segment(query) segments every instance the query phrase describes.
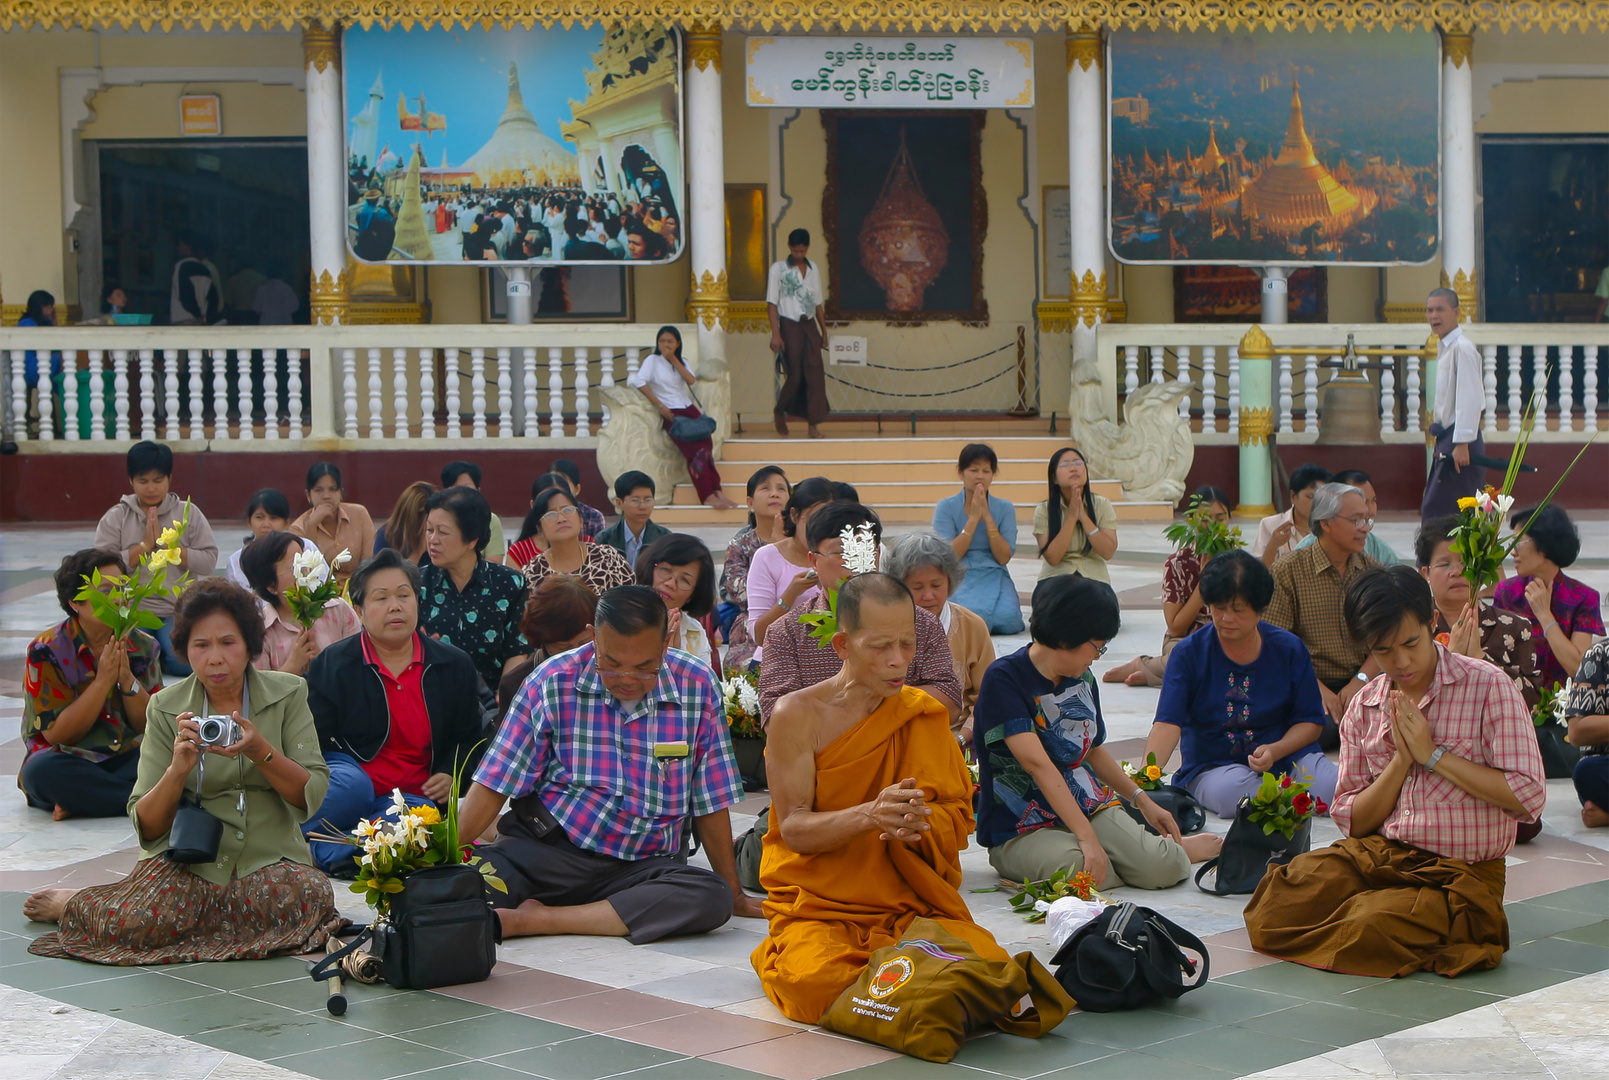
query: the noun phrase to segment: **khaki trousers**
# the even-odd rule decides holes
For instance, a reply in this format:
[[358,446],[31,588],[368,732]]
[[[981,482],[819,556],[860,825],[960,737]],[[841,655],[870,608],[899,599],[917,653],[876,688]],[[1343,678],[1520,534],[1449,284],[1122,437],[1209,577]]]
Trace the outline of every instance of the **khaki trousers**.
[[[1152,835],[1120,806],[1099,811],[1090,819],[1097,838],[1108,857],[1110,868],[1104,880],[1096,887],[1103,890],[1126,886],[1150,890],[1169,888],[1184,880],[1190,872],[1189,857],[1180,846],[1169,838]],[[1019,882],[1042,881],[1065,869],[1082,870],[1085,858],[1077,838],[1065,825],[1036,829],[989,850],[990,865],[1004,878]]]

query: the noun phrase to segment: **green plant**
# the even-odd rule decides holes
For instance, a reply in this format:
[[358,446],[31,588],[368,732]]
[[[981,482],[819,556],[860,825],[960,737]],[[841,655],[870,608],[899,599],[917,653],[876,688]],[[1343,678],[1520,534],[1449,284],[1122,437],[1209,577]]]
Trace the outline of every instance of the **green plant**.
[[[1096,889],[1098,884],[1088,872],[1081,870],[1075,872],[1065,869],[1043,881],[1022,883],[1019,891],[1010,898],[1008,902],[1014,911],[1024,916],[1028,923],[1039,923],[1045,921],[1046,913],[1035,908],[1038,902],[1043,901],[1048,904],[1062,897],[1073,896],[1083,900],[1102,899]],[[998,890],[999,886],[989,889],[976,891],[981,892]]]
[[1533,724],[1538,728],[1564,721],[1564,710],[1569,694],[1567,686],[1547,685],[1540,689],[1538,701],[1532,711]]
[[170,599],[176,597],[189,582],[188,573],[183,573],[173,585],[166,584],[167,566],[178,566],[182,558],[181,540],[188,527],[192,504],[186,500],[182,517],[160,533],[156,549],[144,555],[127,574],[115,579],[106,578],[99,567],[83,578],[84,584],[74,598],[89,604],[95,619],[110,629],[115,640],[126,640],[135,629],[156,630],[162,626],[163,618],[142,608],[145,602],[154,598]]
[[1164,535],[1178,549],[1189,549],[1202,563],[1223,552],[1245,547],[1240,528],[1215,519],[1212,514],[1212,505],[1198,496],[1193,496],[1183,520],[1175,522],[1165,528]]
[[1310,793],[1311,782],[1295,782],[1289,775],[1264,772],[1258,789],[1250,798],[1248,820],[1255,824],[1260,824],[1265,835],[1279,832],[1288,838],[1293,837],[1300,825],[1317,813],[1326,813],[1327,807],[1322,799]]

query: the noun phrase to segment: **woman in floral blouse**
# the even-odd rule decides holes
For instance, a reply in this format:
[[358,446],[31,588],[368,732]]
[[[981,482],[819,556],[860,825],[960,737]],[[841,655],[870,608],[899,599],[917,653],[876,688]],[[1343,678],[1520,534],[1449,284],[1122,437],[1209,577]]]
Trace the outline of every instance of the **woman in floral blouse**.
[[31,807],[51,811],[55,821],[70,817],[116,817],[124,814],[136,779],[149,696],[162,686],[156,639],[136,629],[126,641],[113,640],[110,629],[95,618],[88,602],[76,600],[85,578],[100,569],[103,581],[113,581],[127,574],[126,564],[118,553],[90,547],[66,557],[54,576],[59,603],[67,618],[29,643],[24,671],[25,709],[22,727],[25,756],[17,781]]
[[528,585],[532,591],[549,575],[557,573],[578,577],[600,596],[609,589],[635,581],[635,574],[619,551],[608,545],[581,541],[581,517],[576,500],[567,491],[551,488],[539,494],[530,512],[540,524],[540,533],[547,547],[522,567]]
[[757,645],[749,631],[746,614],[748,597],[747,584],[749,566],[754,555],[760,548],[784,539],[782,512],[792,491],[783,470],[779,466],[764,466],[748,479],[749,524],[734,536],[726,549],[720,583],[721,603],[717,610],[722,631],[728,642],[725,662],[727,670],[736,673],[746,671]]
[[1524,615],[1530,620],[1537,640],[1536,652],[1544,686],[1559,686],[1574,676],[1592,639],[1605,633],[1597,591],[1561,572],[1575,562],[1581,546],[1577,529],[1564,510],[1551,504],[1538,510],[1518,511],[1511,516],[1510,527],[1517,530],[1529,522],[1529,528],[1512,550],[1516,575],[1498,584],[1493,597],[1495,607]]

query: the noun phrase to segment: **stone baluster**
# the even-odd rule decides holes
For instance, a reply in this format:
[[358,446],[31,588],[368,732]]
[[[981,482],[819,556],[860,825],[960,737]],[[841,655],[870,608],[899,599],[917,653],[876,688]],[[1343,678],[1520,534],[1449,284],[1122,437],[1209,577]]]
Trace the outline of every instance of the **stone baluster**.
[[1380,391],[1381,429],[1382,435],[1390,434],[1396,430],[1396,417],[1394,357],[1383,355],[1380,359]]
[[[600,352],[600,375],[599,384],[600,390],[614,387],[615,383],[613,372],[616,354],[607,348],[602,348]],[[606,395],[601,395],[600,411],[601,415],[601,427],[606,427],[610,419],[610,410],[607,403],[608,399]]]
[[169,441],[179,438],[179,389],[178,366],[179,349],[166,349],[162,351],[163,367],[164,411],[164,422],[161,429],[163,439]]
[[[223,349],[211,349],[213,424],[213,440],[223,441],[231,439],[228,423],[229,404],[228,393],[227,362],[228,352]],[[120,434],[119,438],[126,437]]]
[[[156,436],[155,414],[156,408],[154,377],[154,350],[142,349],[138,351],[139,377],[139,392],[142,414],[140,428],[142,440],[154,440]],[[41,415],[47,417],[52,415],[42,409]],[[41,398],[41,408],[44,402]]]
[[1404,430],[1412,432],[1421,430],[1421,357],[1416,353],[1411,353],[1406,357],[1405,394],[1405,411]]
[[[111,437],[105,416],[106,406],[104,390],[104,351],[96,349],[87,351],[88,397],[90,415],[89,432],[89,439],[107,440]],[[192,396],[192,402],[200,400]]]
[[589,437],[591,433],[589,410],[590,405],[588,364],[590,350],[585,347],[576,347],[574,359],[574,385],[575,433],[577,437]]
[[204,350],[186,349],[183,355],[184,391],[188,404],[187,421],[185,425],[185,438],[192,439],[205,439],[202,408],[203,404],[202,366],[205,354]]
[[1586,345],[1584,351],[1582,398],[1583,414],[1583,430],[1590,436],[1599,430],[1598,418],[1599,405],[1598,396],[1599,388],[1598,363],[1599,345]]
[[433,441],[437,436],[435,413],[434,350],[421,348],[418,352],[419,368],[420,438]]
[[78,418],[79,396],[77,390],[76,367],[77,350],[62,350],[63,389],[62,400],[64,421],[63,438],[68,441],[78,441],[80,437]]
[[408,438],[411,433],[409,418],[408,379],[408,350],[404,348],[393,348],[392,354],[393,396],[393,435],[399,440]]
[[444,368],[446,423],[445,434],[447,439],[461,439],[463,435],[461,416],[460,379],[458,365],[459,350],[455,348],[446,348],[444,355]]
[[382,362],[382,349],[369,347],[366,351],[366,364],[368,399],[368,437],[372,439],[384,439]]
[[1149,352],[1150,383],[1159,384],[1165,382],[1165,365],[1166,351],[1164,346],[1151,346]]
[[130,405],[128,376],[130,359],[130,350],[113,350],[114,387],[114,410],[116,439],[120,441],[129,440],[131,436],[129,419]]
[[1304,432],[1314,432],[1318,430],[1319,418],[1318,414],[1319,404],[1318,392],[1319,380],[1319,364],[1317,355],[1309,354],[1305,359],[1305,382],[1303,402],[1304,416]]
[[25,376],[23,372],[24,355],[22,350],[0,350],[0,395],[4,396],[0,404],[0,440],[8,443],[16,441],[16,421],[26,399]]
[[278,369],[280,350],[273,348],[261,350],[264,377],[263,384],[264,440],[277,441],[281,439],[278,397]]
[[[1484,437],[1491,438],[1497,434],[1497,384],[1496,369],[1498,345],[1488,344],[1482,349],[1483,365],[1483,394],[1485,404],[1482,423]],[[1432,401],[1435,392],[1432,387]],[[1437,423],[1442,420],[1437,416]]]
[[1227,398],[1227,434],[1239,437],[1239,428],[1241,402],[1240,385],[1240,363],[1238,343],[1228,347],[1226,384]]
[[[1175,365],[1176,363],[1175,380],[1186,390],[1178,405],[1179,417],[1189,425],[1191,404],[1190,397],[1193,386],[1192,375],[1190,369],[1190,346],[1181,345],[1176,348]],[[1205,428],[1205,419],[1202,426]]]
[[287,363],[287,400],[289,424],[288,438],[300,442],[304,433],[302,364],[305,350],[290,349],[286,351]]
[[531,346],[521,349],[522,400],[524,424],[523,435],[527,438],[534,439],[540,437],[538,381],[537,383],[537,350]]
[[238,438],[243,441],[249,441],[255,438],[254,408],[253,404],[252,351],[245,349],[235,349],[234,353],[237,376],[236,381],[236,397],[239,420],[238,427],[239,431]]
[[497,350],[498,371],[499,439],[513,439],[515,435],[512,392],[513,384],[511,368],[511,349],[504,347]]
[[1139,347],[1133,345],[1125,346],[1125,362],[1124,391],[1125,395],[1131,395],[1137,390],[1139,383],[1138,375],[1139,355]]
[[359,433],[358,400],[356,370],[356,349],[343,347],[340,351],[342,374],[343,415],[343,436],[348,439],[358,439]]
[[1574,401],[1573,378],[1574,346],[1562,343],[1559,347],[1558,415],[1558,431],[1574,431]]
[[1292,407],[1293,403],[1292,358],[1288,353],[1281,353],[1278,357],[1278,425],[1276,429],[1280,434],[1289,434],[1293,429]]
[[1517,345],[1507,346],[1508,374],[1507,388],[1508,392],[1508,413],[1506,431],[1517,432],[1520,428],[1523,417],[1522,382],[1523,346]]
[[628,382],[637,374],[639,367],[640,348],[628,346],[625,350],[625,357],[626,377]]
[[549,357],[549,384],[550,438],[563,438],[565,434],[563,419],[563,392],[564,388],[563,349],[551,346],[548,351]]
[[1218,429],[1216,412],[1217,396],[1216,346],[1204,345],[1202,349],[1201,409],[1202,413],[1201,432],[1206,433],[1216,433]]
[[485,350],[481,347],[472,347],[470,351],[471,359],[471,384],[472,438],[477,441],[487,439],[485,360]]

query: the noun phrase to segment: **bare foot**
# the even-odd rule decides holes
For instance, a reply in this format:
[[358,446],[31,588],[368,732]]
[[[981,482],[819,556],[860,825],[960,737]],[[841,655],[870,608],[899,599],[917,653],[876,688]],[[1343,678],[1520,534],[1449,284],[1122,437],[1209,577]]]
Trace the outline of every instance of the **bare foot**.
[[784,418],[780,417],[776,417],[774,421],[775,428],[778,435],[784,437],[788,437],[790,433],[788,424]]
[[1143,670],[1137,670],[1126,677],[1124,681],[1127,686],[1139,687],[1147,685],[1147,677]]
[[526,899],[515,909],[496,909],[502,924],[503,937],[508,937],[541,935],[550,932],[548,916],[550,909],[535,899]]
[[820,439],[825,437],[818,426],[811,424],[808,428],[808,434],[810,438]]
[[1589,800],[1583,806],[1581,815],[1583,824],[1587,827],[1595,828],[1609,826],[1609,813]]
[[52,820],[57,821],[66,820],[72,816],[66,809],[57,804],[52,811]]
[[705,500],[705,505],[720,510],[733,509],[737,504],[725,496],[720,492],[715,492],[709,498]]
[[1182,846],[1193,863],[1200,863],[1218,855],[1222,846],[1222,837],[1209,832],[1204,832],[1183,838]]
[[30,920],[38,922],[58,922],[66,904],[78,890],[72,889],[44,889],[36,892],[24,901],[23,912]]
[[1102,675],[1102,681],[1108,683],[1117,683],[1125,681],[1127,677],[1138,670],[1138,661],[1130,661],[1111,668]]

